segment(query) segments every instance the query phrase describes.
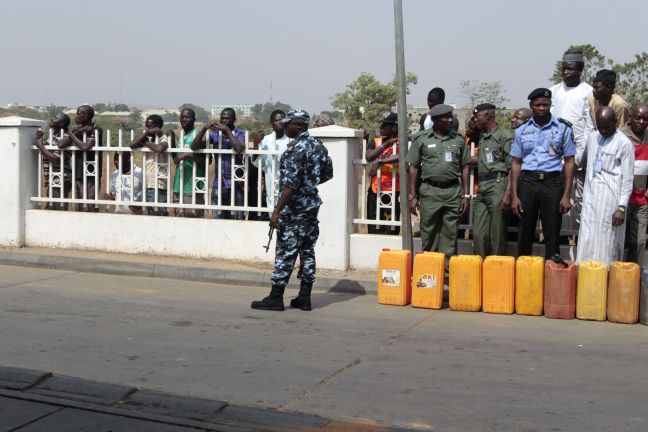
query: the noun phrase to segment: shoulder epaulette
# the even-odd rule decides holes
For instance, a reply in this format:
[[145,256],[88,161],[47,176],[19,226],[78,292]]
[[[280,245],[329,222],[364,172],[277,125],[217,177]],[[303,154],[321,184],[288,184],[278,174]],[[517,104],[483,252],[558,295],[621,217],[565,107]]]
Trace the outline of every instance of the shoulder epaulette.
[[573,124],[569,121],[565,119],[561,118],[558,118],[558,121],[570,127],[573,127]]

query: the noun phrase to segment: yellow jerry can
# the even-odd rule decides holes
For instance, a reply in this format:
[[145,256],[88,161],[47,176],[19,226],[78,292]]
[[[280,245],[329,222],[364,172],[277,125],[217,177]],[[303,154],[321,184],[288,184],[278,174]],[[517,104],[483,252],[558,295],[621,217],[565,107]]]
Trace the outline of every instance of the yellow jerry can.
[[482,270],[482,312],[495,313],[511,314],[514,312],[515,300],[515,259],[510,256],[489,256],[484,259]]
[[516,266],[516,291],[515,295],[516,313],[522,315],[531,315],[540,316],[543,314],[544,294],[544,258],[537,256],[521,256],[517,259]]
[[482,294],[481,285],[481,274],[482,260],[480,256],[462,255],[450,257],[449,272],[449,301],[450,309],[454,311],[480,311],[481,307]]
[[608,292],[607,314],[609,321],[619,323],[633,324],[638,322],[639,318],[640,282],[640,268],[638,264],[632,263],[612,262],[610,269]]
[[411,303],[413,307],[441,309],[443,301],[445,266],[445,254],[434,252],[425,252],[421,251],[416,254],[414,258],[414,263],[412,283],[412,294]]
[[576,305],[576,318],[584,320],[591,320],[604,321],[606,317],[607,293],[608,271],[607,264],[602,262],[592,261],[579,261],[578,266],[577,288]]
[[409,304],[411,300],[411,276],[412,272],[411,255],[411,251],[383,249],[379,257],[378,276],[378,303],[382,304],[403,306]]

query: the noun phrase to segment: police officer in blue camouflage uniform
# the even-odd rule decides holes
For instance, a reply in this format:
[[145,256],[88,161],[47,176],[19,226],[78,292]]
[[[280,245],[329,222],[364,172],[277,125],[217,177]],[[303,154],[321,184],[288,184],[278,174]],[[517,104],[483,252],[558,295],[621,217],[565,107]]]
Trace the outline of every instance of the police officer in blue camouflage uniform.
[[539,213],[542,224],[542,230],[545,240],[545,257],[549,258],[559,253],[559,239],[562,215],[571,209],[570,198],[574,175],[574,157],[576,152],[571,125],[568,121],[553,116],[550,111],[552,92],[545,88],[538,88],[529,94],[530,105],[533,115],[528,121],[516,129],[511,150],[512,161],[511,178],[511,207],[514,214],[521,219],[518,236],[518,255],[531,255],[537,222]]
[[282,122],[285,126],[285,134],[292,139],[280,159],[280,175],[281,193],[270,220],[270,225],[277,229],[275,268],[272,275],[272,286],[270,295],[262,300],[252,302],[251,307],[255,309],[278,311],[284,311],[283,294],[292,273],[298,254],[300,258],[300,267],[298,275],[301,283],[298,296],[290,302],[291,307],[307,311],[311,309],[310,295],[315,276],[315,244],[319,236],[318,213],[321,202],[317,188],[322,180],[322,168],[329,159],[327,150],[320,141],[310,136],[307,130],[310,120],[308,113],[302,110],[293,110],[288,113]]

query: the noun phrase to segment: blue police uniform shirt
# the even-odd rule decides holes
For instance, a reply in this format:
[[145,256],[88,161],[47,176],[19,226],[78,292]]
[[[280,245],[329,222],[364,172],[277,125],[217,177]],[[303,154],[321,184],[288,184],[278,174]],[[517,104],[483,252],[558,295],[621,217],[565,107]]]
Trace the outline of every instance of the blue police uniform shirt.
[[558,120],[557,117],[552,116],[550,121],[542,127],[534,121],[534,117],[515,130],[515,134],[511,150],[511,156],[522,160],[522,170],[553,172],[562,170],[562,158],[574,156],[576,152],[573,136],[572,128]]
[[294,214],[311,210],[318,208],[321,203],[317,187],[320,182],[321,166],[328,156],[328,151],[320,141],[310,136],[308,132],[304,132],[288,143],[286,151],[282,155],[280,161],[280,183],[282,188],[286,186],[294,190],[293,199],[283,208],[282,213]]

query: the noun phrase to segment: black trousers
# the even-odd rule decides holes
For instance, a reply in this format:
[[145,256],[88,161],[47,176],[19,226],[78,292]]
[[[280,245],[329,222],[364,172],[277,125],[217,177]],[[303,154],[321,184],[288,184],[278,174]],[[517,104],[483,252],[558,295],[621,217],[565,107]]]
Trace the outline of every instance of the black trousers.
[[520,222],[518,236],[518,256],[532,255],[532,247],[539,214],[542,225],[542,230],[545,241],[545,258],[549,258],[553,255],[559,253],[559,239],[562,219],[562,215],[559,210],[560,201],[564,190],[564,181],[562,176],[557,176],[541,180],[534,176],[521,173],[518,188],[518,196],[522,203],[523,212]]

